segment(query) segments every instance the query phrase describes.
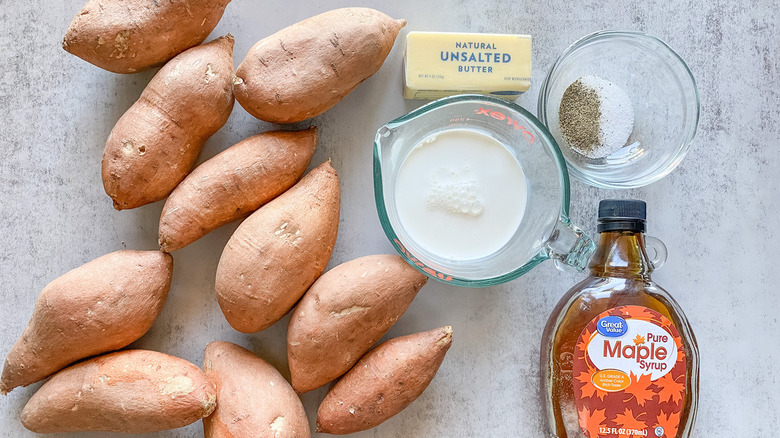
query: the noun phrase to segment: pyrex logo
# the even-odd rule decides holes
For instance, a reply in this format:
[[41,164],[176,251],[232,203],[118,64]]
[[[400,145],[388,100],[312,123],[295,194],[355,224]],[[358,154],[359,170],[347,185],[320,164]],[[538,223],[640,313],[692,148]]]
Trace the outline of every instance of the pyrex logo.
[[[618,317],[605,317],[598,320],[598,331],[592,338],[587,347],[588,356],[596,367],[601,370],[608,369],[619,370],[629,375],[633,373],[638,376],[650,373],[653,381],[667,374],[673,367],[677,359],[677,350],[673,336],[663,328],[651,322],[638,319],[625,319]],[[619,331],[623,333],[615,336]]]
[[423,270],[424,272],[432,277],[437,278],[446,282],[450,282],[454,279],[451,275],[447,275],[437,271],[427,266],[409,252],[400,241],[396,237],[393,241],[402,254],[416,266]]
[[521,125],[517,120],[514,120],[510,117],[499,111],[492,110],[484,108],[480,108],[475,110],[475,115],[484,115],[492,118],[499,121],[506,121],[507,125],[513,126],[516,131],[522,131],[522,134],[529,144],[535,143],[535,137],[526,127]]

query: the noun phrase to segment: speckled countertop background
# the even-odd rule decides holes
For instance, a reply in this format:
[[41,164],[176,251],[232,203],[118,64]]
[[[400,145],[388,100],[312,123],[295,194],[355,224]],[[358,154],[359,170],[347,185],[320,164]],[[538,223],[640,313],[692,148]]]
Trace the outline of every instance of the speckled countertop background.
[[[774,0],[613,1],[434,1],[356,2],[408,20],[407,30],[527,33],[534,37],[533,87],[518,102],[535,114],[539,84],[559,53],[580,36],[601,29],[633,29],[659,36],[687,60],[700,88],[702,111],[698,135],[686,160],[669,177],[642,189],[619,191],[597,189],[572,181],[571,217],[593,234],[598,199],[609,197],[637,197],[649,203],[649,232],[668,244],[670,259],[653,277],[673,294],[686,311],[698,338],[701,355],[700,409],[693,437],[768,437],[778,434],[780,397],[779,295],[775,278],[780,236],[778,230],[780,143],[780,4]],[[135,100],[154,72],[122,76],[103,71],[61,50],[60,41],[70,21],[84,3],[80,0],[0,0],[0,208],[0,305],[0,354],[4,356],[25,326],[39,291],[57,276],[96,257],[118,249],[154,249],[161,202],[129,211],[115,212],[101,185],[100,164],[105,140],[114,123]],[[455,329],[453,346],[429,389],[403,413],[356,437],[543,437],[538,384],[539,343],[544,323],[557,300],[581,275],[559,272],[548,262],[517,280],[498,287],[471,291],[430,282],[388,336],[397,336],[449,324]],[[322,135],[312,165],[331,157],[340,175],[343,194],[339,236],[330,266],[364,255],[393,251],[381,230],[373,202],[370,145],[377,127],[419,105],[401,98],[401,44],[397,44],[382,69],[329,112],[313,120]],[[259,334],[243,335],[229,328],[214,298],[214,275],[220,252],[236,225],[232,224],[175,253],[174,283],[162,314],[149,333],[132,346],[164,351],[200,364],[204,345],[213,340],[228,340],[246,346],[288,375],[284,340],[288,318]],[[236,66],[254,42],[289,24],[325,10],[355,4],[339,0],[311,2],[233,0],[213,35],[234,34]],[[248,136],[270,129],[237,106],[225,127],[209,140],[201,156],[201,161]],[[33,437],[17,420],[22,407],[40,383],[0,398],[0,437]],[[189,427],[148,436],[202,437],[200,422]],[[324,388],[302,396],[312,423]],[[112,434],[65,434],[61,437],[104,437]]]

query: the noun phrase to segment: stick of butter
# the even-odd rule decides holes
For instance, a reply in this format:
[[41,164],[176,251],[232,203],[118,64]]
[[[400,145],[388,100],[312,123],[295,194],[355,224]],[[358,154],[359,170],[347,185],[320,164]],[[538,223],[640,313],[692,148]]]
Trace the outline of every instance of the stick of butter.
[[404,99],[436,99],[454,94],[469,93],[490,94],[511,99],[529,89],[531,77],[531,37],[526,35],[513,35],[466,33],[411,32],[407,35],[404,62],[405,79],[404,88]]

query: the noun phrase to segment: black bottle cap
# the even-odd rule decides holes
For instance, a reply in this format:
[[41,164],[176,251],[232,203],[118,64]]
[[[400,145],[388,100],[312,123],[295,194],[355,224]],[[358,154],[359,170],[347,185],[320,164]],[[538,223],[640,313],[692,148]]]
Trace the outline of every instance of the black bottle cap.
[[646,220],[646,202],[639,200],[622,200],[608,199],[600,201],[598,213],[598,224],[597,228],[598,232],[618,231],[644,232]]

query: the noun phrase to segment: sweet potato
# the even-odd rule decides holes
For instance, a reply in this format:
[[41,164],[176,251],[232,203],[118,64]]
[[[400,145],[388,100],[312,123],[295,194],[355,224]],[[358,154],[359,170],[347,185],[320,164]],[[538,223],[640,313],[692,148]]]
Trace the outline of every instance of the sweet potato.
[[117,73],[132,73],[144,70],[163,63],[189,48],[201,44],[216,26],[230,0],[198,0],[176,1],[126,0],[90,0],[75,17],[67,31],[62,43],[65,50],[101,68]]
[[8,353],[0,380],[0,392],[6,393],[16,387],[25,386],[43,379],[77,360],[127,346],[147,332],[161,311],[171,284],[173,262],[170,255],[155,251],[131,251],[125,250],[107,254],[68,272],[48,284],[40,294],[31,318],[22,335]]
[[365,356],[330,390],[322,402],[318,410],[317,431],[333,434],[348,434],[375,427],[404,409],[422,394],[435,375],[452,341],[452,329],[449,326],[429,331],[392,339],[380,345]]
[[313,127],[303,131],[272,131],[250,137],[231,147],[199,166],[176,187],[167,200],[163,209],[159,226],[159,242],[162,250],[168,252],[182,248],[221,226],[245,216],[285,191],[298,181],[305,171],[315,150],[317,141],[317,130]]
[[109,135],[103,156],[102,175],[105,191],[113,200],[117,210],[133,208],[165,198],[191,170],[205,141],[224,125],[230,115],[234,101],[230,83],[233,71],[232,57],[233,37],[228,35],[206,44],[189,49],[168,62],[152,79],[136,102],[121,117]]
[[349,370],[371,346],[383,336],[402,315],[428,279],[396,255],[372,255],[344,263],[323,274],[311,287],[294,310],[287,332],[287,350],[293,386],[300,393],[315,389],[340,376]]
[[335,244],[339,224],[340,192],[337,175],[329,161],[316,168],[290,189],[249,216],[234,232],[223,251],[217,269],[215,286],[219,305],[231,326],[241,332],[250,333],[262,330],[272,325],[284,316],[325,269]]
[[234,82],[234,92],[238,101],[247,111],[258,119],[278,123],[292,123],[319,115],[335,105],[363,81],[378,71],[391,50],[398,32],[406,24],[405,20],[395,20],[380,12],[369,8],[342,8],[323,13],[297,23],[261,40],[254,45],[238,68]]
[[24,408],[21,417],[22,422],[27,429],[39,433],[86,431],[104,431],[134,433],[143,433],[183,427],[211,414],[216,405],[216,387],[197,366],[183,359],[157,352],[144,350],[126,350],[105,355],[76,364],[57,373],[36,392]]
[[204,355],[204,370],[209,378],[217,385],[217,408],[211,415],[203,420],[205,438],[310,438],[310,431],[307,417],[300,399],[290,385],[274,367],[244,348],[228,342],[212,342],[206,347]]

